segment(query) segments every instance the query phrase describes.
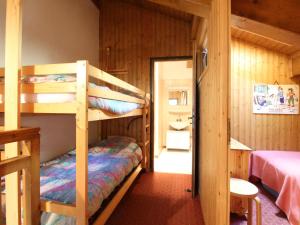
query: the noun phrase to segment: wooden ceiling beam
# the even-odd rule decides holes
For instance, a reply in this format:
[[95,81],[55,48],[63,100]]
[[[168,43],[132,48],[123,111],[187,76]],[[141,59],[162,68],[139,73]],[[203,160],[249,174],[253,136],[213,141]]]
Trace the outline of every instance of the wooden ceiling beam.
[[279,27],[282,29],[291,31],[296,33],[300,33],[300,1],[298,0],[238,0],[232,0],[231,2],[232,10],[232,14],[238,15],[244,17],[257,21],[268,24],[272,26]]
[[165,6],[181,11],[192,14],[193,15],[202,17],[207,18],[209,14],[210,8],[210,0],[148,0],[148,1]]
[[193,17],[192,30],[192,39],[196,41],[197,47],[198,48],[204,47],[205,38],[207,33],[207,19],[201,17],[195,16]]
[[272,26],[259,22],[246,18],[234,15],[233,14],[231,18],[232,26],[232,27],[236,29],[241,30],[255,34],[266,38],[275,41],[288,45],[293,46],[300,49],[300,35],[296,33]]
[[200,27],[200,21],[201,23],[200,17],[197,16],[193,16],[192,27],[192,39],[195,40],[197,39],[197,34]]
[[199,29],[197,34],[198,46],[200,46],[201,48],[208,47],[206,46],[207,30],[208,28],[207,19],[202,18],[201,20]]

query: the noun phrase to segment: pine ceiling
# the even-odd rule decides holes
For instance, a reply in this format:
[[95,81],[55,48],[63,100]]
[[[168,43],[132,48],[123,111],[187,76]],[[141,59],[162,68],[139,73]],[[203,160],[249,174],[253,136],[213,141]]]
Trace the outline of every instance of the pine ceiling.
[[[231,0],[232,10],[232,14],[244,17],[264,23],[287,30],[298,33],[300,33],[300,0]],[[193,16],[190,14],[152,3],[146,0],[118,0],[123,1],[130,2],[137,5],[151,9],[160,11],[162,13],[167,14],[171,16],[191,22]],[[100,8],[101,0],[91,0]],[[207,0],[196,0],[202,2],[207,2]],[[181,1],[190,1],[188,0],[178,0]]]
[[300,33],[300,0],[232,0],[232,13],[240,16],[245,17],[280,28],[292,31],[293,32]]

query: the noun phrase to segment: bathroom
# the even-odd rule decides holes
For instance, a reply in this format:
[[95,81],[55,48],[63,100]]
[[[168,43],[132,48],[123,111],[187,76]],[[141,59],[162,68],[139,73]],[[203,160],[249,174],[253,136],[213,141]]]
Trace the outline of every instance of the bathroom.
[[155,61],[154,65],[154,157],[154,170],[157,172],[171,173],[192,174],[192,116],[193,94],[193,82],[192,60],[188,59],[182,60]]

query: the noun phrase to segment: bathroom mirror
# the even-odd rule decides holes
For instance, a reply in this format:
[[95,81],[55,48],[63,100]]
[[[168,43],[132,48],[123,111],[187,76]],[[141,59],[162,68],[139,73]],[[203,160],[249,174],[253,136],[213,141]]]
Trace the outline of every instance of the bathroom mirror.
[[170,90],[169,93],[169,99],[168,97],[169,105],[175,106],[178,105],[187,105],[187,96],[188,92],[185,90]]

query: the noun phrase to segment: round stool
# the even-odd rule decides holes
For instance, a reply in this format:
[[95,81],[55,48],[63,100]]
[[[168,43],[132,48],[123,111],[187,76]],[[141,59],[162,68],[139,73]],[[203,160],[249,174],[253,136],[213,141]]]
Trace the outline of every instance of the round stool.
[[231,195],[236,197],[247,198],[248,200],[248,225],[252,225],[252,216],[253,212],[252,205],[252,201],[253,199],[256,203],[256,223],[257,225],[261,225],[262,221],[261,214],[261,202],[258,196],[257,196],[259,191],[257,187],[251,183],[245,180],[234,178],[230,178],[230,193]]

